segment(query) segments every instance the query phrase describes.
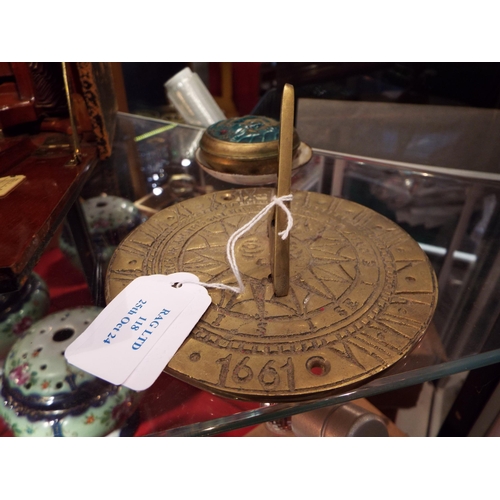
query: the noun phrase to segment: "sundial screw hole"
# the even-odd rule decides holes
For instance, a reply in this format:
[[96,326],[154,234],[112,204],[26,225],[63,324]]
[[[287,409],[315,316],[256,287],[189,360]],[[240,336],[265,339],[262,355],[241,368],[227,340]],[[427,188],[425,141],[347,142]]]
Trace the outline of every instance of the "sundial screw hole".
[[133,265],[137,263],[137,261],[136,260],[132,260],[128,262],[130,263],[128,264]]
[[189,357],[190,361],[195,362],[199,361],[201,357],[200,353],[197,352],[193,352]]
[[223,196],[223,200],[228,201],[232,200],[233,199],[233,195],[229,193],[228,193]]
[[176,282],[171,285],[171,286],[175,288],[180,288],[182,287],[182,283]]
[[104,207],[107,206],[107,202],[101,201],[102,202],[98,202],[96,206],[100,208],[100,207]]
[[404,279],[408,282],[415,282],[416,280],[417,279],[411,276],[408,276]]
[[329,362],[323,358],[319,356],[315,356],[308,359],[306,363],[306,367],[309,372],[313,375],[318,376],[324,376],[330,372],[331,367]]

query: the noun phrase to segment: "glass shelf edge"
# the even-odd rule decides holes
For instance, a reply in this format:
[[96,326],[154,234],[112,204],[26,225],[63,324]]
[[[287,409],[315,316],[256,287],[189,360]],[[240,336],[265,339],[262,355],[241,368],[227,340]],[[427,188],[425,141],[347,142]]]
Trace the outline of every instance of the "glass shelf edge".
[[272,420],[277,420],[300,413],[338,404],[343,404],[353,400],[368,397],[438,379],[461,372],[479,368],[500,362],[500,349],[491,351],[444,363],[440,365],[413,370],[404,374],[397,374],[373,381],[353,391],[319,400],[302,403],[279,403],[275,405],[242,412],[237,414],[179,427],[151,434],[147,437],[195,437],[210,436],[234,430],[238,428],[256,425]]

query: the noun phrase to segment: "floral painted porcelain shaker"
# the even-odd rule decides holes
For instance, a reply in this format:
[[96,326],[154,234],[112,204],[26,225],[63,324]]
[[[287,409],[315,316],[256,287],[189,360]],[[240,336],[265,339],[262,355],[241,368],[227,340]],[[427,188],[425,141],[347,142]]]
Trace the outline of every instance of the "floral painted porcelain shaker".
[[82,307],[74,309],[67,309],[48,316],[32,325],[22,338],[18,339],[11,349],[6,360],[0,388],[0,416],[10,428],[15,436],[103,436],[122,426],[135,409],[140,394],[123,387],[110,384],[67,363],[63,353],[68,345],[74,341],[100,313],[101,309],[96,307]]

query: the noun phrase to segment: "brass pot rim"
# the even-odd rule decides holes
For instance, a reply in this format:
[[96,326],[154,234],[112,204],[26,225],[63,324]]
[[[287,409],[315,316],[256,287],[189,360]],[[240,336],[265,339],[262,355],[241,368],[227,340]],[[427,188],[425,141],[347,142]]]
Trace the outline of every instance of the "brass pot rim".
[[[279,144],[279,140],[257,143],[236,143],[222,140],[212,137],[205,131],[202,137],[199,145],[200,149],[211,155],[228,158],[241,159],[250,161],[254,159],[258,159],[273,158],[278,156]],[[298,134],[294,129],[294,135],[293,148],[294,152],[299,146],[300,142]]]

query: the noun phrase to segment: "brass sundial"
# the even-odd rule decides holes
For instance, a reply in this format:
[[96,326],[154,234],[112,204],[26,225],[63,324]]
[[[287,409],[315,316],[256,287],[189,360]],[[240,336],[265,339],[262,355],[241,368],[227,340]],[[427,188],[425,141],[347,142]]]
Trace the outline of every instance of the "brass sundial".
[[[272,254],[273,236],[269,234],[269,225],[262,221],[237,241],[236,258],[246,289],[241,295],[227,290],[208,289],[213,301],[190,335],[168,364],[165,371],[198,387],[230,397],[263,401],[298,401],[320,397],[366,380],[392,365],[407,354],[421,338],[430,323],[437,301],[437,280],[428,259],[417,243],[397,225],[374,211],[350,201],[312,192],[295,192],[290,205],[294,223],[289,242],[289,281],[287,295],[277,296],[273,282]],[[270,202],[275,190],[268,188],[247,188],[223,191],[191,199],[165,209],[140,226],[121,243],[110,261],[106,285],[106,297],[108,302],[136,277],[153,274],[168,274],[181,271],[193,273],[203,282],[235,285],[235,279],[225,255],[228,238]]]

